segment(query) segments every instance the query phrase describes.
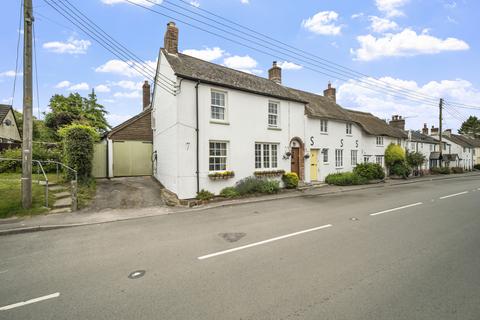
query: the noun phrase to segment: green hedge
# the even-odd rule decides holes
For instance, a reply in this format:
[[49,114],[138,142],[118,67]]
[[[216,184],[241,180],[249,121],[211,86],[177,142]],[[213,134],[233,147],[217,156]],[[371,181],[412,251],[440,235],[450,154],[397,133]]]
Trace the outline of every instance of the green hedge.
[[325,182],[329,184],[341,186],[358,185],[367,184],[369,180],[355,173],[351,172],[344,172],[342,173],[338,173],[330,174],[325,178]]
[[[47,145],[38,143],[34,143],[33,148],[32,159],[42,161],[54,161],[61,162],[61,148],[57,146],[53,145]],[[7,172],[21,172],[21,161],[0,161],[0,173]],[[7,149],[0,152],[0,158],[5,158],[22,159],[22,148],[17,148],[15,149]],[[56,171],[56,164],[41,163],[46,173]],[[37,164],[33,162],[33,170],[36,170]]]
[[450,174],[451,172],[450,168],[448,167],[434,167],[430,169],[430,170],[432,174]]
[[390,167],[390,174],[402,177],[405,179],[410,175],[412,171],[411,169],[406,162],[397,162]]
[[209,200],[213,198],[214,196],[214,194],[206,190],[202,189],[197,194],[196,199],[201,200]]
[[385,178],[385,173],[381,165],[374,163],[365,163],[361,164],[357,164],[353,171],[356,174],[368,180],[381,180]]
[[244,195],[258,193],[267,193],[269,194],[278,192],[280,188],[279,186],[279,182],[275,180],[270,180],[253,177],[247,177],[237,182],[235,188],[239,195]]

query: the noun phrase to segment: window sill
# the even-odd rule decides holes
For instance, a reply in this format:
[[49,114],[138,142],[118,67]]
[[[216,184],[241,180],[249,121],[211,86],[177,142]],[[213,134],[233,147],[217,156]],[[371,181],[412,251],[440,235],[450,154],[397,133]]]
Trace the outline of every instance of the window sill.
[[214,124],[229,125],[231,124],[228,121],[216,120],[211,119],[210,122],[210,123]]
[[328,132],[320,132],[321,135],[328,135]]
[[327,162],[325,163],[324,161],[323,165],[329,165],[329,163]]
[[271,126],[267,127],[268,130],[280,131],[283,130],[279,127],[269,127]]
[[353,134],[346,134],[347,137],[353,137]]

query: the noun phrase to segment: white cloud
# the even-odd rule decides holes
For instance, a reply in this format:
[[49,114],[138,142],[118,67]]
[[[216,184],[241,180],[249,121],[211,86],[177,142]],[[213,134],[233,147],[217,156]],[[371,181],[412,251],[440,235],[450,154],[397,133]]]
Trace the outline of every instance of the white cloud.
[[213,61],[222,57],[225,53],[225,51],[218,47],[213,47],[215,48],[195,49],[188,49],[183,51],[184,54],[188,55],[207,61]]
[[15,75],[20,76],[24,75],[22,74],[24,73],[17,73],[13,70],[6,70],[8,71],[0,72],[0,77],[14,77]]
[[[149,60],[145,61],[143,65],[140,65],[131,61],[126,62],[117,59],[113,59],[108,61],[102,65],[96,68],[95,71],[101,73],[110,73],[123,76],[130,77],[144,77],[146,76],[136,71],[137,70],[143,70],[142,73],[147,73],[152,79],[154,75],[156,68],[156,62]],[[131,65],[135,65],[135,69],[129,66]]]
[[133,90],[141,90],[142,88],[143,82],[136,82],[128,80],[123,80],[116,82],[114,82],[110,83],[114,86],[120,87],[124,89]]
[[258,62],[249,56],[248,55],[244,56],[239,56],[238,55],[234,56],[228,57],[224,59],[224,65],[230,68],[234,69],[248,73],[258,74],[264,72],[261,70],[256,69]]
[[241,0],[241,3],[244,4],[249,4],[249,0]]
[[368,61],[378,59],[382,57],[405,56],[412,56],[426,54],[436,54],[445,51],[460,51],[469,49],[469,45],[464,41],[454,38],[441,39],[430,35],[424,30],[421,35],[412,30],[407,28],[399,33],[393,34],[386,34],[385,36],[377,38],[372,35],[368,35],[358,36],[357,39],[361,47],[351,51],[358,60]]
[[5,98],[0,101],[5,104],[9,104],[13,103],[13,97],[9,97],[11,98]]
[[70,81],[65,80],[60,82],[54,87],[57,88],[67,88],[71,86],[72,85]]
[[116,92],[113,96],[117,98],[123,98],[136,99],[141,97],[141,95],[139,91],[132,91],[130,92]]
[[359,12],[359,13],[352,14],[351,17],[353,19],[355,19],[360,18],[364,16],[364,13],[363,12]]
[[47,42],[43,44],[43,48],[51,52],[62,54],[66,53],[67,54],[85,54],[92,43],[88,40],[78,40],[73,38],[69,38],[66,42],[56,41],[51,42]]
[[[120,124],[133,117],[133,115],[122,115],[109,113],[109,114],[106,115],[107,121],[113,126],[119,125]],[[107,100],[103,100],[106,101],[107,103]]]
[[391,30],[395,30],[398,28],[398,24],[394,21],[385,18],[381,18],[376,16],[370,16],[369,19],[371,23],[370,27],[374,32],[381,33]]
[[[370,112],[383,119],[388,118],[396,114],[408,117],[407,120],[407,128],[412,129],[420,129],[424,123],[437,126],[438,120],[438,108],[435,102],[431,102],[435,105],[430,105],[408,100],[403,100],[385,93],[370,90],[361,86],[357,85],[357,81],[352,80],[343,84],[338,88],[337,101],[343,106],[347,108],[352,108],[361,111]],[[417,82],[409,80],[397,79],[390,77],[385,77],[378,80],[396,87],[400,87],[424,95],[435,97],[443,97],[447,100],[456,101],[468,104],[480,105],[480,90],[476,89],[470,82],[462,79],[451,80],[431,81],[421,86]],[[445,114],[446,122],[445,128],[457,128],[461,125],[458,120],[453,118],[447,113]],[[473,113],[469,109],[468,114],[476,114],[480,117],[480,110]],[[466,117],[468,116],[466,110],[458,110]],[[364,81],[376,81],[372,78],[365,78]]]
[[335,22],[338,20],[339,14],[333,11],[322,11],[307,19],[302,21],[302,27],[314,33],[324,35],[337,35],[341,34],[342,25],[335,25]]
[[385,14],[386,14],[387,17],[392,17],[403,16],[404,12],[400,10],[401,8],[407,4],[410,0],[376,0],[375,2],[378,9],[380,11]]
[[106,85],[102,84],[95,86],[95,91],[101,93],[106,93],[111,91],[109,87]]
[[84,91],[89,90],[90,87],[89,86],[86,82],[82,82],[80,83],[71,85],[68,89],[70,91]]
[[113,99],[103,99],[102,102],[107,103],[113,103],[116,101]]
[[278,66],[284,70],[299,70],[303,68],[303,67],[292,62],[284,61],[285,62],[280,62],[279,61]]
[[[156,4],[161,4],[162,2],[162,0],[148,0],[150,1],[142,0],[128,0],[131,1],[133,3],[135,3],[144,6],[150,7],[155,5]],[[111,5],[123,3],[130,4],[132,4],[124,0],[100,0],[105,4]]]
[[193,6],[198,8],[199,6],[200,8],[200,2],[196,0],[192,0],[191,2],[190,0],[190,4]]
[[457,3],[454,1],[450,2],[446,2],[444,3],[444,7],[447,9],[453,9],[457,7]]

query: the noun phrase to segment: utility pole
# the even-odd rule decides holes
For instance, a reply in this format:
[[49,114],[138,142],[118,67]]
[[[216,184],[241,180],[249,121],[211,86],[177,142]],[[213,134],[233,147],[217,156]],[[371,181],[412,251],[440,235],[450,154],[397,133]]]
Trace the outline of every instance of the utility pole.
[[24,45],[23,68],[23,130],[22,153],[22,206],[26,209],[30,208],[32,204],[32,136],[33,132],[32,113],[33,100],[32,83],[32,29],[34,20],[33,15],[32,0],[24,0]]
[[443,130],[442,125],[443,118],[442,114],[443,108],[443,98],[441,98],[439,104],[439,150],[440,154],[439,157],[439,166],[442,167],[443,155],[443,151],[442,134]]

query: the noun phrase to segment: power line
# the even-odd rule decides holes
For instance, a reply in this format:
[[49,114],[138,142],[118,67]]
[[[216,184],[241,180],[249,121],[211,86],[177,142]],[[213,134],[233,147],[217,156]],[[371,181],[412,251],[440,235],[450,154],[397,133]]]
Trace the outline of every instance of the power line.
[[11,101],[13,107],[16,88],[16,84],[18,72],[19,49],[20,47],[21,30],[23,13],[23,0],[21,0],[20,4],[20,8],[19,21],[17,32],[18,33],[16,51],[15,71],[14,78],[12,94]]
[[98,43],[105,49],[114,55],[132,69],[141,75],[145,76],[148,79],[152,80],[159,85],[162,89],[175,96],[175,88],[173,85],[162,82],[162,79],[158,79],[151,74],[148,74],[145,70],[145,66],[142,68],[139,67],[137,61],[129,61],[128,56],[117,48],[108,43],[106,43],[102,37],[96,31],[92,31],[93,28],[85,23],[80,18],[76,17],[71,14],[63,7],[57,3],[53,1],[44,0],[49,6],[61,15],[68,21],[83,32],[88,36]]

